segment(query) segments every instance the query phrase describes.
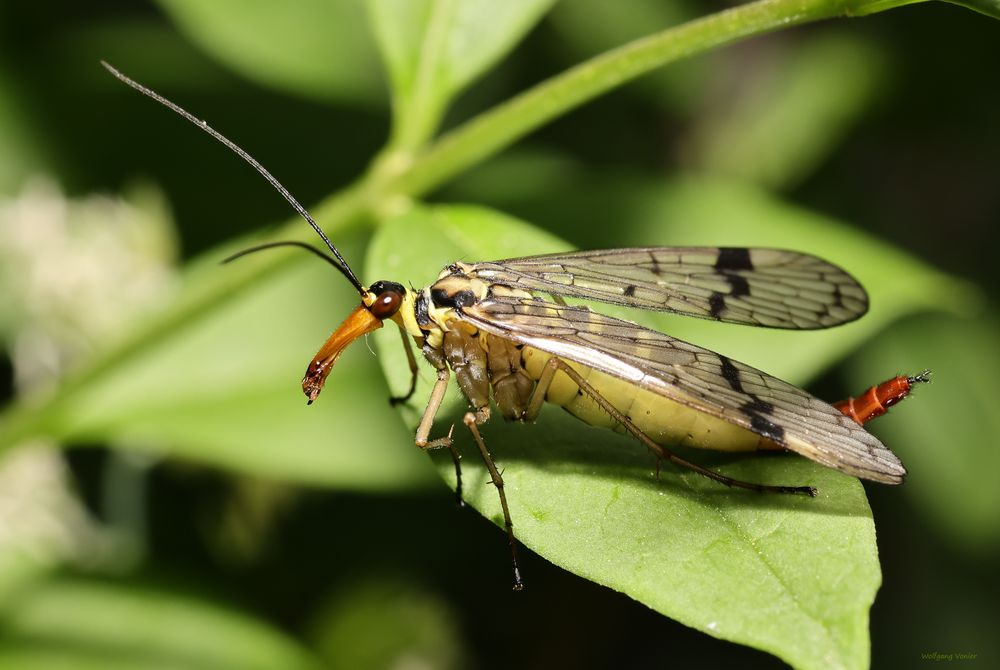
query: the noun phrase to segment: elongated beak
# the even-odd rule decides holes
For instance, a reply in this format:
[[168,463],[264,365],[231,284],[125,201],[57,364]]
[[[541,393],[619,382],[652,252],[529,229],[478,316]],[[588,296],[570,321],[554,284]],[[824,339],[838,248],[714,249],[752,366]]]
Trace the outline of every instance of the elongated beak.
[[303,391],[308,398],[308,403],[312,404],[321,391],[328,375],[333,366],[346,347],[359,337],[382,327],[382,321],[376,317],[362,304],[353,311],[331,335],[310,363],[302,382]]

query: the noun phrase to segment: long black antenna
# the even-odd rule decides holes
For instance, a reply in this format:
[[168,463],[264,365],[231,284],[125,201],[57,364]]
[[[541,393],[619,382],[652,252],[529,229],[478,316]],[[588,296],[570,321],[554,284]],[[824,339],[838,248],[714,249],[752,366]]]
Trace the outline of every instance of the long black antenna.
[[345,270],[335,259],[329,256],[320,249],[304,242],[288,240],[290,241],[277,241],[259,244],[242,250],[231,255],[222,260],[220,264],[226,264],[250,254],[269,249],[280,247],[295,247],[305,249],[331,265],[344,275],[350,279]]
[[209,125],[206,121],[199,119],[168,99],[128,77],[102,59],[101,64],[116,78],[141,93],[170,109],[207,133],[223,144],[253,167],[268,181],[309,224],[321,238],[339,262],[341,271],[351,282],[361,295],[365,296],[365,289],[335,246],[306,210],[276,178],[248,153]]

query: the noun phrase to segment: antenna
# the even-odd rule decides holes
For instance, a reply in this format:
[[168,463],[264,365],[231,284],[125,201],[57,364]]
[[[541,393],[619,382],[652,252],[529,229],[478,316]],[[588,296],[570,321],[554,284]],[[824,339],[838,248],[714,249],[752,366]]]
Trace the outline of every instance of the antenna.
[[182,108],[154,91],[131,79],[106,62],[102,60],[101,65],[123,83],[170,109],[207,133],[223,144],[253,167],[280,193],[299,215],[303,217],[325,243],[339,263],[338,268],[348,279],[363,297],[366,291],[336,247],[305,209],[277,179],[247,152],[203,121],[199,119]]
[[315,247],[307,243],[298,241],[274,241],[253,246],[232,254],[221,261],[221,264],[226,264],[245,256],[257,252],[278,247],[296,247],[304,249],[308,251],[334,267],[351,281],[351,276],[347,274],[344,268],[333,258],[324,253],[321,249]]

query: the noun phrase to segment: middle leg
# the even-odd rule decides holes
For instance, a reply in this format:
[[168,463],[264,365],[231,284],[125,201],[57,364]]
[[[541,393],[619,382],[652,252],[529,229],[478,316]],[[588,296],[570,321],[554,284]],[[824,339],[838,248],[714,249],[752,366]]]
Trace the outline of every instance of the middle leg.
[[524,588],[518,561],[515,536],[513,530],[513,525],[506,497],[503,478],[485,444],[478,427],[489,418],[489,407],[479,409],[476,413],[470,412],[465,414],[463,421],[472,434],[480,452],[482,458],[489,472],[492,483],[496,487],[501,505],[511,556],[513,575],[513,590],[520,590]]

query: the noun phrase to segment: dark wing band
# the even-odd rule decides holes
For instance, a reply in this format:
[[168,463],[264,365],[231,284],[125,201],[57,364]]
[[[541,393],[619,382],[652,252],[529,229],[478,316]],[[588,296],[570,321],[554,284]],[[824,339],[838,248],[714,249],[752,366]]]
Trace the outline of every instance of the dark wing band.
[[468,265],[470,275],[492,282],[550,294],[604,302],[642,309],[671,312],[734,323],[786,329],[816,329],[830,327],[857,319],[868,310],[868,297],[861,285],[843,269],[810,255],[775,249],[668,247],[647,247],[545,255]]
[[486,300],[461,310],[459,317],[484,331],[507,338],[634,383],[684,405],[748,429],[810,459],[858,477],[890,484],[901,483],[906,472],[901,463],[880,441],[835,408],[800,389],[756,369],[707,350],[635,324],[596,313],[583,307],[557,305],[537,299],[505,297]]

